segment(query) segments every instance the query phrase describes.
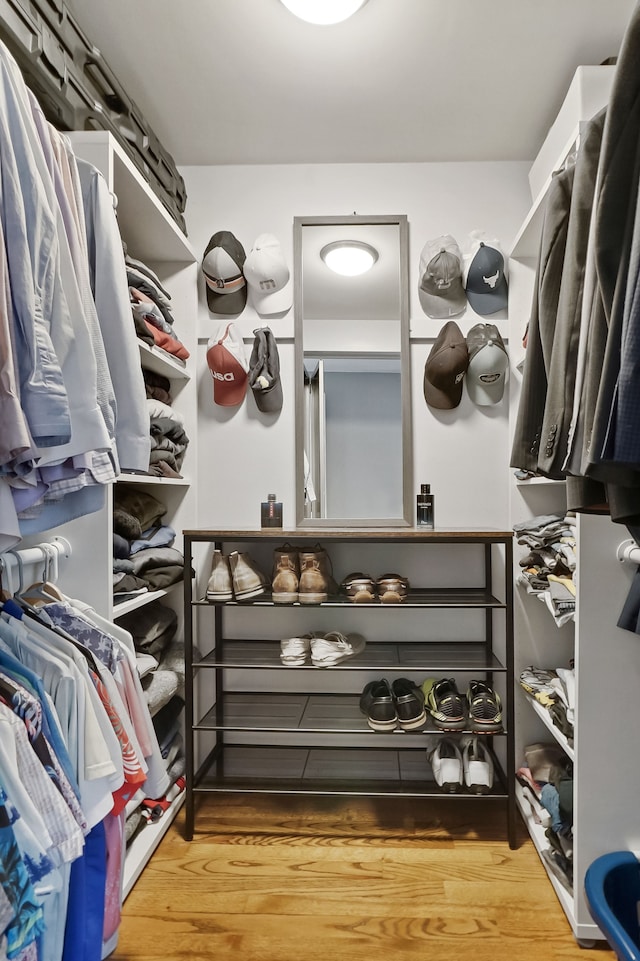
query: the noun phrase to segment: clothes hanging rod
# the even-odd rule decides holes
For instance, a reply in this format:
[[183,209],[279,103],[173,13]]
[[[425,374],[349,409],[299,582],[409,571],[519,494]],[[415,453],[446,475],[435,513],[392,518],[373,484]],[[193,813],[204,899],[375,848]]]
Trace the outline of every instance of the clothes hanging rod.
[[625,562],[630,562],[640,566],[640,547],[634,539],[628,539],[619,544],[616,555],[618,560],[622,563]]
[[54,536],[51,540],[24,549],[6,551],[0,554],[0,571],[9,581],[9,586],[10,593],[14,593],[14,573],[19,573],[26,567],[44,563],[44,569],[50,572],[46,578],[55,583],[58,577],[59,565],[60,558],[70,558],[72,551],[71,544],[64,536]]

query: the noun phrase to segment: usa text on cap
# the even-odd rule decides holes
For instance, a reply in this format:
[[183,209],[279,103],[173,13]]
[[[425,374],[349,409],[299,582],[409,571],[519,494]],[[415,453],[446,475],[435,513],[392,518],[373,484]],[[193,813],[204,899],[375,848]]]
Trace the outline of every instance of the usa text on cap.
[[226,322],[221,325],[216,336],[211,338],[207,345],[207,362],[213,381],[213,392],[214,402],[220,406],[236,406],[242,403],[246,394],[248,377],[248,365],[243,341],[237,326],[232,322]]

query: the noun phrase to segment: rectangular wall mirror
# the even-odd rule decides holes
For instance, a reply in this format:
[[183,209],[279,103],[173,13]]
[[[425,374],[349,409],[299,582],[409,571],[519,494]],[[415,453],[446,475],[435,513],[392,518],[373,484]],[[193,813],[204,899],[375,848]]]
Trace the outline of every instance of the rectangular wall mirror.
[[[413,524],[411,404],[408,303],[408,229],[406,216],[353,216],[345,217],[295,217],[294,232],[297,526],[365,527],[406,526]],[[363,273],[341,274],[327,266],[332,254],[342,245],[359,255],[370,251],[373,265]]]

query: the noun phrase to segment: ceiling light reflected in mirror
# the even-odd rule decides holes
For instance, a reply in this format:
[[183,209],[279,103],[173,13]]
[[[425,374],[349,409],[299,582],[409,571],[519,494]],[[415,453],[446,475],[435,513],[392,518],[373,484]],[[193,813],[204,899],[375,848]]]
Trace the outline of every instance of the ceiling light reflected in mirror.
[[338,274],[351,277],[360,275],[370,270],[378,259],[378,252],[374,247],[361,241],[351,240],[330,242],[320,250],[320,256],[330,270]]
[[297,17],[311,23],[321,25],[328,25],[344,21],[354,14],[365,4],[367,0],[280,0]]

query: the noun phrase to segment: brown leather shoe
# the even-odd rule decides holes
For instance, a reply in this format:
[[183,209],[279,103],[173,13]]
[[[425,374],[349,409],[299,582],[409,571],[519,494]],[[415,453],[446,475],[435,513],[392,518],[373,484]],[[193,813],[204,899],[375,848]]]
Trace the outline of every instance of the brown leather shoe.
[[299,562],[298,549],[293,547],[289,543],[285,543],[282,547],[274,549],[272,581],[272,599],[274,603],[287,604],[292,604],[298,601],[298,595],[300,567]]
[[331,563],[326,551],[317,543],[312,550],[308,551],[299,550],[300,575],[299,580],[299,600],[301,604],[315,604],[325,602],[330,594],[337,594],[338,588],[332,576]]
[[409,589],[409,581],[400,575],[393,573],[387,573],[377,579],[377,585],[379,597],[381,603],[400,603],[406,599]]
[[374,603],[377,599],[377,586],[375,581],[368,575],[358,572],[354,572],[346,576],[341,585],[341,589],[352,603]]
[[251,599],[264,593],[268,584],[268,580],[248,554],[235,551],[229,554],[229,561],[232,577],[234,597],[239,601]]

